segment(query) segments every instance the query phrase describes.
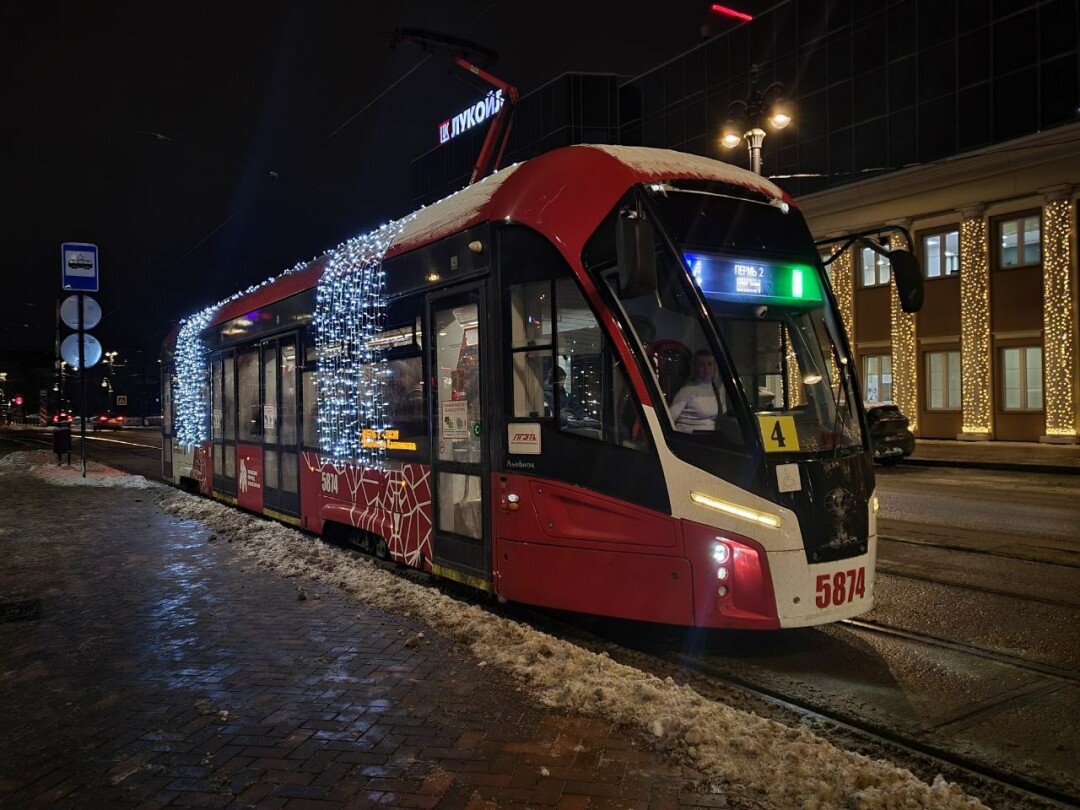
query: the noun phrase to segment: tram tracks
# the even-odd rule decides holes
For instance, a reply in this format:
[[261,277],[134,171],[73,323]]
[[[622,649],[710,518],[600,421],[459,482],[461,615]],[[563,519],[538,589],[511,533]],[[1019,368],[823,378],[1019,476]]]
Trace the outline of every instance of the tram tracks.
[[[632,647],[621,638],[614,642],[595,630],[596,620],[534,618],[517,617],[539,628],[662,678],[671,677],[677,682],[688,684],[705,697],[743,708],[790,726],[807,726],[837,745],[871,757],[887,759],[931,782],[939,773],[995,808],[1041,808],[1080,807],[1080,794],[947,747],[927,739],[927,729],[904,728],[873,721],[828,703],[784,687],[782,679],[770,679],[758,673],[749,675],[737,672],[739,662],[712,653],[685,654],[672,649],[670,629],[656,630],[657,639],[650,640],[649,634],[636,633]],[[1046,673],[1041,665],[973,649],[956,651],[989,657],[1040,672],[1047,676],[1077,684],[1076,675],[1049,666]],[[866,622],[844,622],[853,630],[867,632],[895,630],[884,627],[863,628]]]
[[[877,573],[915,581],[972,591],[994,596],[1001,596],[1049,605],[1055,607],[1061,607],[1073,609],[1080,609],[1080,601],[1072,601],[1047,597],[968,582],[955,581],[918,573],[895,566],[884,565],[879,562],[877,569]],[[1040,564],[1072,568],[1067,564],[1052,562],[1041,562]]]
[[1080,675],[1076,671],[957,641],[953,641],[929,634],[911,630],[874,621],[855,619],[846,619],[836,623],[856,630],[905,640],[945,650],[966,654],[1034,673],[1075,685],[1080,686]]

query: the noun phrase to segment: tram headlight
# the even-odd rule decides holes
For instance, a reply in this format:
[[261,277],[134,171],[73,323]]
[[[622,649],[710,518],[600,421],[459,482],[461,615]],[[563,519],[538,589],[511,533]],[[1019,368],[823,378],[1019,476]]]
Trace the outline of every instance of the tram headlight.
[[731,555],[730,548],[726,543],[720,542],[715,542],[712,547],[712,558],[718,565],[722,565],[727,562]]
[[729,569],[725,566],[719,566],[717,569],[717,578],[719,581],[723,581],[727,579],[729,575]]

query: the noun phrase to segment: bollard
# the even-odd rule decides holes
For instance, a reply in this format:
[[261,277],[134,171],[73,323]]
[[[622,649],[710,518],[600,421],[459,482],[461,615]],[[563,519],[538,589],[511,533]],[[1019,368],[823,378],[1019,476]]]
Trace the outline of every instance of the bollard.
[[57,456],[58,467],[62,464],[62,455],[66,454],[68,467],[71,463],[72,434],[70,425],[66,424],[61,424],[54,427],[53,440],[53,451]]

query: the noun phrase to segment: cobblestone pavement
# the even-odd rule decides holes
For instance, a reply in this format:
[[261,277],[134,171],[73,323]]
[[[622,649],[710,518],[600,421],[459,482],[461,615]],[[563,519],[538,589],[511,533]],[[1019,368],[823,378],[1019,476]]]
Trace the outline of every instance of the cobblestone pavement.
[[448,638],[411,619],[366,608],[323,586],[307,584],[308,599],[298,599],[297,583],[249,567],[199,524],[164,515],[150,490],[59,487],[20,475],[0,477],[0,703],[4,724],[0,747],[0,807],[180,806],[500,808],[504,807],[653,808],[728,806],[722,797],[698,793],[695,773],[666,763],[642,735],[597,721],[546,710],[502,674],[477,667],[477,661]]

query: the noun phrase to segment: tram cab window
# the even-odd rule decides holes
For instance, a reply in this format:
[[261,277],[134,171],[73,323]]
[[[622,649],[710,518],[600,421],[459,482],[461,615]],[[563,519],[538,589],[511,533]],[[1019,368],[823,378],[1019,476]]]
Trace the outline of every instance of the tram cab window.
[[646,436],[628,378],[587,301],[573,277],[515,285],[509,290],[512,367],[512,412],[515,417],[552,419],[560,431],[571,435],[637,449],[647,448]]
[[734,407],[736,400],[721,366],[722,358],[706,335],[694,303],[677,279],[682,268],[675,268],[669,255],[659,254],[657,258],[657,290],[645,295],[621,298],[617,271],[613,268],[603,274],[613,294],[619,298],[647,361],[667,411],[669,422],[677,435],[691,437],[696,441],[717,442],[729,447],[741,446],[744,442]]

